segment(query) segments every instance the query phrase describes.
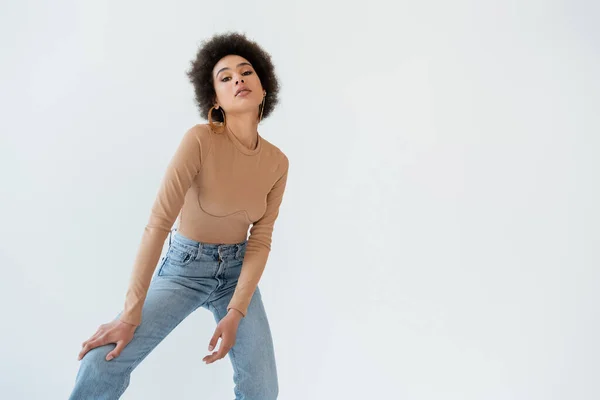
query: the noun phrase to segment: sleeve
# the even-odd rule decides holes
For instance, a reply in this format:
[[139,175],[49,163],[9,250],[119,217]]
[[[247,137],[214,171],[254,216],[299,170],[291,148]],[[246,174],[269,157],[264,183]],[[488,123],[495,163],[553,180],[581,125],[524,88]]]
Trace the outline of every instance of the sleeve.
[[264,214],[259,220],[255,222],[250,230],[250,237],[249,237],[241,271],[234,293],[227,307],[227,312],[232,308],[239,310],[245,318],[252,297],[264,270],[271,249],[272,237],[275,222],[279,214],[279,210],[284,194],[287,182],[289,166],[289,161],[285,154],[281,165],[284,172],[271,189],[267,196],[267,206]]
[[167,167],[151,210],[148,222],[144,229],[139,247],[134,263],[126,296],[123,311],[120,316],[121,321],[135,325],[141,325],[142,309],[152,276],[156,268],[165,240],[181,210],[184,201],[185,195],[202,166],[203,137],[208,133],[203,125],[195,125],[186,132]]

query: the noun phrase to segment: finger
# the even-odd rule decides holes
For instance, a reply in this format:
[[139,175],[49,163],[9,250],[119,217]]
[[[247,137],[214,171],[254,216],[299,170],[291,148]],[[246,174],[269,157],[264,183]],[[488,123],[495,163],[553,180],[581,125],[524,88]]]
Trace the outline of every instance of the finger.
[[206,364],[209,364],[213,362],[217,359],[216,356],[217,358],[218,351],[214,351],[213,353],[209,355],[204,357],[203,360]]
[[112,360],[113,358],[118,357],[125,346],[125,342],[123,340],[119,340],[121,341],[118,341],[116,346],[112,351],[107,354],[106,359],[108,361]]
[[223,345],[223,342],[221,342],[221,345],[218,351],[214,352],[210,355],[206,357],[205,356],[205,361],[208,365],[209,364],[217,360],[224,358],[227,354],[230,348],[231,347]]
[[221,346],[218,351],[216,355],[217,359],[221,359],[225,357],[229,351],[231,347],[229,346]]
[[82,343],[82,347],[86,346],[89,343],[95,340],[96,340],[100,337],[101,333],[99,332],[96,333],[88,339]]
[[82,343],[82,347],[84,346],[91,341],[95,340],[96,339],[101,336],[104,332],[103,330],[103,326],[100,326],[92,336],[88,339]]
[[79,355],[78,359],[80,360],[84,357],[86,353],[92,349],[100,346],[105,344],[102,340],[98,339],[94,339],[96,340],[91,341],[84,346],[80,352]]
[[218,340],[221,335],[220,329],[217,328],[213,334],[210,341],[209,342],[208,350],[211,351],[215,348],[216,348]]
[[94,347],[92,347],[95,342],[94,341],[90,341],[84,346],[83,346],[79,353],[78,358],[78,360],[81,360],[89,350],[90,350]]

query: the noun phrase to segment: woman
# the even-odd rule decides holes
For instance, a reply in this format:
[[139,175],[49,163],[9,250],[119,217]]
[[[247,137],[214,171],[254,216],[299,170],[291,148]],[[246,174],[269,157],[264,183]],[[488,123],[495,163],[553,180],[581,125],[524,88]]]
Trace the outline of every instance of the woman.
[[[95,334],[84,342],[78,358],[81,362],[71,399],[118,399],[128,386],[131,372],[178,324],[200,306],[213,312],[217,327],[207,346],[210,353],[202,359],[207,365],[229,354],[233,367],[236,399],[277,399],[278,381],[271,333],[258,285],[270,252],[272,232],[286,186],[289,160],[280,149],[260,136],[257,131],[258,122],[270,115],[277,103],[279,87],[270,56],[255,43],[237,32],[214,36],[202,44],[187,74],[193,84],[200,113],[210,122],[191,127],[184,135],[167,168],[141,239],[123,309],[113,321],[100,326]],[[158,262],[167,235],[169,235],[169,247],[163,258]],[[171,228],[179,215],[177,229]]]

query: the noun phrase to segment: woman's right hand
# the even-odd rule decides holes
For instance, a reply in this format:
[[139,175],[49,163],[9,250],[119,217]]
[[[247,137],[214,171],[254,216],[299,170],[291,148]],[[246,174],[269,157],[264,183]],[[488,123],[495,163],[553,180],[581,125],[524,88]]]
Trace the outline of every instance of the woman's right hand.
[[108,323],[101,325],[92,337],[91,337],[82,344],[82,348],[78,356],[78,360],[81,360],[87,352],[94,348],[111,343],[116,343],[116,347],[106,355],[106,360],[109,361],[115,357],[119,356],[122,350],[132,339],[137,326],[116,319]]

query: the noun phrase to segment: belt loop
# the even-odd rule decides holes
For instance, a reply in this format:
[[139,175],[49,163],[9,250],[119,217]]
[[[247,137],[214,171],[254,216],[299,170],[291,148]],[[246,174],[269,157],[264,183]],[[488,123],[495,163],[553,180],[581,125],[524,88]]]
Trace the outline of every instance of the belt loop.
[[171,246],[171,238],[173,233],[173,229],[171,229],[169,233],[169,246]]

